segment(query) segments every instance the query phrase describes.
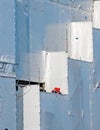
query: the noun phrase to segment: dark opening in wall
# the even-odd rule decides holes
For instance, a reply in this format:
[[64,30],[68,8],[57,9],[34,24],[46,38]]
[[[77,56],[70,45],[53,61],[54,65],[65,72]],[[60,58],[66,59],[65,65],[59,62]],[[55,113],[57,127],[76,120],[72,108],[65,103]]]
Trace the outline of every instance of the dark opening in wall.
[[37,82],[35,82],[23,80],[16,80],[16,84],[23,85],[23,86],[26,85],[35,85],[39,83]]
[[39,85],[40,87],[40,91],[46,92],[45,87],[45,83],[34,82],[22,80],[16,80],[16,91],[18,91],[19,87],[24,87],[28,85]]
[[16,91],[18,91],[18,86],[16,84]]
[[6,127],[5,130],[8,130]]

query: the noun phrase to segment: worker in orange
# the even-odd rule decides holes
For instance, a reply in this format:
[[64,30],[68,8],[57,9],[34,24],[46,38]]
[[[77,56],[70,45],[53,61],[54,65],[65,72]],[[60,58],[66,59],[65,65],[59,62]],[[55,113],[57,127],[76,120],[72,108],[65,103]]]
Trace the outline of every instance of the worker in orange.
[[59,87],[55,87],[52,91],[52,93],[56,93],[61,94],[60,89]]

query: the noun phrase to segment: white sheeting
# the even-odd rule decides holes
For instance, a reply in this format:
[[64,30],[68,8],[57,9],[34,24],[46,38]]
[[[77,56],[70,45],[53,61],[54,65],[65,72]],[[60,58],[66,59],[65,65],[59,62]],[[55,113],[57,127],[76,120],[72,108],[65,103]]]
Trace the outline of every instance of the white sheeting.
[[49,92],[50,92],[54,89],[52,88],[59,87],[61,88],[61,92],[64,94],[67,94],[68,92],[68,82],[67,75],[68,77],[67,73],[68,73],[67,67],[68,69],[67,62],[67,53],[63,52],[57,52],[59,53],[55,52],[49,52],[47,55],[47,63],[46,67],[47,65],[46,74],[46,91]]
[[100,1],[94,1],[94,7],[93,20],[93,27],[99,29],[100,29]]
[[93,48],[92,33],[92,23],[90,22],[74,22],[69,24],[68,35],[68,49],[69,57],[73,59],[80,60],[90,62],[94,61],[93,60]]

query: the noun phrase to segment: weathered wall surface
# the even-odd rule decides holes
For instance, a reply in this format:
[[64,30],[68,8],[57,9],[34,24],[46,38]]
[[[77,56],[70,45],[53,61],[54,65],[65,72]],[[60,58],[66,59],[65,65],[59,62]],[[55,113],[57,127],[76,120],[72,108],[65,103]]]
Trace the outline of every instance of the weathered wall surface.
[[3,78],[0,77],[0,130],[7,130],[5,129],[12,130],[16,130],[16,95],[15,91],[16,93],[15,86],[15,79]]
[[[21,94],[17,95],[17,129],[19,130],[36,129],[38,126],[38,130],[49,130],[53,129],[62,130],[100,130],[100,122],[99,124],[100,116],[99,112],[100,108],[99,98],[100,96],[100,66],[100,55],[99,57],[100,49],[100,44],[99,46],[100,38],[100,12],[100,1],[94,1],[94,5],[91,0],[76,0],[72,1],[66,0],[20,0],[12,1],[5,0],[1,0],[0,5],[0,20],[1,18],[0,27],[0,48],[0,115],[0,130],[4,129],[12,130],[16,130],[16,101],[15,78],[15,63],[14,58],[16,54],[16,62],[17,68],[16,72],[18,80],[24,80],[42,83],[46,83],[47,92],[51,92],[51,91],[56,84],[55,82],[56,80],[60,88],[62,85],[62,94],[69,93],[66,95],[60,95],[48,93],[39,93],[39,90],[33,86],[34,88],[26,94],[26,90],[24,89]],[[59,52],[63,56],[56,57]],[[63,77],[60,83],[59,75]],[[64,78],[66,83],[62,84]],[[35,110],[38,114],[36,116]],[[16,29],[16,35],[15,32],[15,27]],[[16,46],[15,43],[15,38],[16,40]],[[54,79],[51,77],[55,76]],[[56,60],[58,64],[55,63]],[[62,65],[64,67],[62,70]]]
[[0,130],[16,130],[16,98],[15,81],[15,4],[14,0],[1,0],[0,3]]

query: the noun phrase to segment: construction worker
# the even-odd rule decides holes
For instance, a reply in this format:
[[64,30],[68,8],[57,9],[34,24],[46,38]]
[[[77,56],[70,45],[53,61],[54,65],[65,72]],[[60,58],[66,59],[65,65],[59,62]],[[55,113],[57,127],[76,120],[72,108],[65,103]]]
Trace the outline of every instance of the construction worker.
[[55,87],[52,91],[52,93],[56,93],[61,94],[60,89],[59,87]]

